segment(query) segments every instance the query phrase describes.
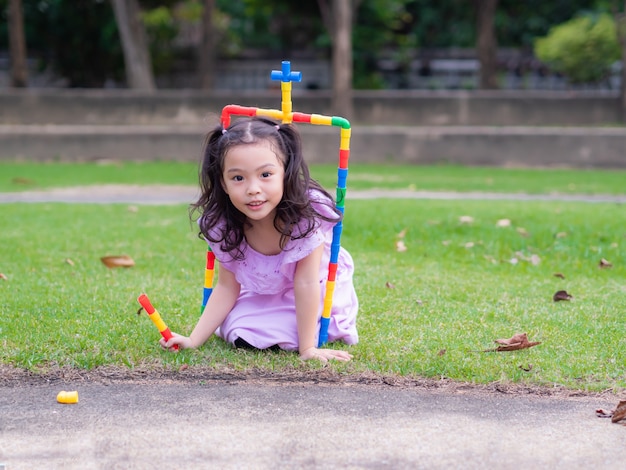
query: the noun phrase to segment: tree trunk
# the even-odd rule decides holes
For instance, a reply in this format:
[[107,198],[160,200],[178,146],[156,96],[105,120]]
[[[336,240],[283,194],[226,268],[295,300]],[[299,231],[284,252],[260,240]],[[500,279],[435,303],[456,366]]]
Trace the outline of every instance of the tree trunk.
[[153,76],[150,53],[148,47],[145,30],[141,21],[139,5],[137,0],[111,0],[122,45],[127,82],[128,88],[152,91],[156,88]]
[[332,110],[335,115],[344,117],[350,121],[354,113],[353,109],[352,90],[352,72],[353,68],[352,45],[352,8],[350,0],[332,0],[333,31],[332,60],[333,81],[332,90]]
[[494,23],[498,0],[476,0],[477,26],[477,53],[480,64],[480,80],[479,87],[482,89],[494,89],[498,88],[497,79],[497,39],[495,33],[495,25]]
[[27,87],[28,78],[27,59],[26,46],[22,8],[22,0],[9,0],[8,23],[10,54],[10,74],[12,87],[23,88]]
[[215,43],[215,30],[213,25],[213,21],[216,4],[216,0],[204,0],[204,8],[202,18],[202,38],[199,50],[198,72],[200,89],[209,90],[213,89],[215,81],[216,48]]
[[621,47],[621,60],[622,64],[621,75],[620,98],[620,102],[621,118],[623,122],[626,122],[626,0],[624,0],[623,11],[620,12],[618,5],[615,5],[614,15],[619,43]]

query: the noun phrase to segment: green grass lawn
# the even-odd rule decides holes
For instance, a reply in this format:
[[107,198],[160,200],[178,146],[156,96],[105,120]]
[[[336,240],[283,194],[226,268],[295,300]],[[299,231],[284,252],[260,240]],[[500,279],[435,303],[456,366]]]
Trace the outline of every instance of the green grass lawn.
[[[570,194],[574,193],[591,194],[621,194],[625,192],[626,171],[608,170],[536,169],[517,169],[486,167],[468,167],[453,165],[427,166],[359,164],[356,160],[350,163],[348,190],[383,189],[453,191],[478,191],[540,194],[553,193]],[[129,162],[87,163],[78,164],[74,163],[20,163],[0,162],[0,192],[82,185],[107,184],[160,184],[197,185],[197,163],[160,162],[138,163]],[[312,165],[311,172],[327,189],[336,185],[336,165]]]
[[[626,321],[624,310],[626,291],[626,232],[623,205],[552,202],[381,200],[348,200],[342,243],[352,254],[357,265],[355,281],[360,299],[359,344],[349,348],[354,355],[353,362],[331,366],[341,374],[368,372],[460,380],[478,383],[501,381],[596,391],[626,388]],[[300,365],[296,354],[238,352],[214,337],[202,348],[173,354],[161,351],[157,344],[159,333],[144,313],[138,317],[136,297],[145,291],[172,330],[188,334],[198,319],[203,279],[205,245],[197,239],[195,226],[188,220],[186,206],[69,205],[61,204],[1,204],[0,271],[7,279],[0,279],[0,362],[37,371],[52,366],[91,368],[102,365],[133,367],[147,365],[177,367],[182,364],[276,371],[297,367],[316,368],[315,364]],[[506,353],[481,352],[495,346],[494,341],[521,332],[527,332],[531,341],[542,341],[537,347]],[[107,269],[99,260],[103,255],[129,254],[137,263],[133,268]],[[570,179],[578,184],[599,185],[606,175],[593,181],[581,171]],[[565,290],[574,297],[569,301],[555,302],[551,298],[557,290]],[[40,175],[53,185],[53,165]],[[182,165],[176,179],[192,172],[191,167]],[[597,265],[603,257],[614,266],[602,269]],[[500,219],[510,219],[511,227],[496,227]],[[446,181],[459,168],[444,168]],[[66,186],[72,182],[58,173],[57,181]],[[407,251],[397,251],[397,241],[403,241]],[[146,166],[136,174],[147,176]],[[529,185],[537,182],[527,176]]]

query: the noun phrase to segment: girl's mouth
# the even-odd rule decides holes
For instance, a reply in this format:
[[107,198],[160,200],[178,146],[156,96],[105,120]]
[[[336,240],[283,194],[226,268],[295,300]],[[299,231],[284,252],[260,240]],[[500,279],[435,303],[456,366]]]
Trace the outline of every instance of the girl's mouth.
[[263,201],[254,201],[247,204],[247,206],[252,210],[256,210],[260,208],[264,205],[265,202]]

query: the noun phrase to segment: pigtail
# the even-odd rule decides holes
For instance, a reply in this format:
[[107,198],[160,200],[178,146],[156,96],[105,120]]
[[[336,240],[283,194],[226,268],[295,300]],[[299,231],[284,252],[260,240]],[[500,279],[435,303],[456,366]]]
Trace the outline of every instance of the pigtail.
[[190,213],[197,218],[200,231],[198,235],[200,238],[216,242],[221,240],[214,240],[210,232],[212,227],[216,226],[220,219],[224,217],[225,213],[231,212],[234,208],[229,209],[232,205],[222,186],[223,156],[227,142],[227,130],[220,125],[214,128],[205,139],[199,173],[200,196],[197,201],[190,206]]
[[195,203],[191,204],[191,212],[194,213],[206,206],[212,194],[212,190],[214,185],[214,176],[217,169],[215,168],[217,159],[218,149],[218,141],[222,135],[221,131],[222,127],[220,126],[213,129],[205,138],[202,149],[202,157],[199,164],[198,178],[200,189],[200,194],[199,198]]

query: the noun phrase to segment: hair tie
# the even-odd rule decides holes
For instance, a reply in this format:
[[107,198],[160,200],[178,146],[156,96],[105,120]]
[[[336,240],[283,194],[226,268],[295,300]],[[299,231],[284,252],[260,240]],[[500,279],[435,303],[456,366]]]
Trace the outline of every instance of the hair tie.
[[223,135],[227,133],[227,129],[225,128],[223,129],[221,130],[223,131],[221,131]]
[[276,130],[279,131],[280,130],[280,126],[279,125],[275,125]]

